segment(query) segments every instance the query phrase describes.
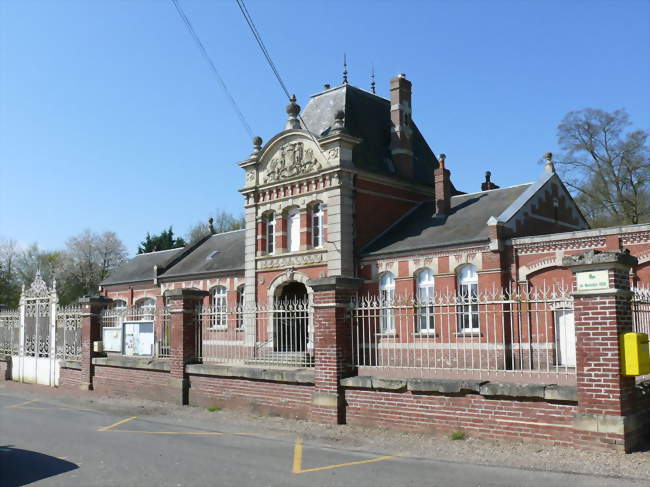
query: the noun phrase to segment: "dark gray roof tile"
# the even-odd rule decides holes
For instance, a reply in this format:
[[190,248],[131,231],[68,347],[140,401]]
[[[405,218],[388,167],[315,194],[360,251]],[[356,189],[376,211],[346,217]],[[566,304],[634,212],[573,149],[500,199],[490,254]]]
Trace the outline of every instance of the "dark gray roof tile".
[[451,197],[451,212],[445,216],[436,216],[435,211],[435,204],[432,200],[423,202],[363,249],[365,255],[373,254],[408,251],[419,249],[454,245],[488,240],[487,220],[492,216],[498,216],[508,208],[531,184],[517,186]]

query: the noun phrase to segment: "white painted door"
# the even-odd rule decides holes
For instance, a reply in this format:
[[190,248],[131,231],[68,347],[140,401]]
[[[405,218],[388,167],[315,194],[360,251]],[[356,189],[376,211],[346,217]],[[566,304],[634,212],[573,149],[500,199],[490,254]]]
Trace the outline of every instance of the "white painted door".
[[555,310],[556,341],[558,360],[558,365],[569,367],[575,367],[576,363],[576,344],[574,320],[574,315],[573,310]]
[[288,251],[298,251],[300,248],[300,215],[298,209],[294,209],[289,211],[288,216]]

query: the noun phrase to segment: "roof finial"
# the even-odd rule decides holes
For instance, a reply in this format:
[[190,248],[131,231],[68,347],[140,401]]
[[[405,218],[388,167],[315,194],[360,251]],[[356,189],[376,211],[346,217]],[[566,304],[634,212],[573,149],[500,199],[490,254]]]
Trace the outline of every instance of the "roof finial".
[[548,173],[555,173],[555,170],[553,160],[552,161],[553,156],[551,152],[547,152],[543,155],[546,161],[545,166],[545,171]]
[[344,59],[343,68],[344,66],[343,75],[343,84],[348,84],[348,75],[347,66],[346,53],[344,53]]
[[375,76],[374,65],[372,66],[371,75],[371,84],[370,82],[371,92],[374,94],[376,94],[375,84],[376,86],[375,80]]
[[290,99],[290,104],[287,106],[286,111],[289,117],[285,126],[285,130],[300,129],[301,125],[298,116],[301,108],[296,102],[296,97],[294,93]]
[[213,224],[214,220],[211,216],[208,220],[208,225],[210,234],[213,235],[216,233],[215,229]]

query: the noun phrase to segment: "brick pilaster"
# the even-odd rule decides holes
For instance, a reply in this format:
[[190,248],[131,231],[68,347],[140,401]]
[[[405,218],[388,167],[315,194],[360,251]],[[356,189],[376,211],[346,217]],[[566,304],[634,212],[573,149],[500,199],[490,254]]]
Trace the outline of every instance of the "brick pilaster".
[[185,366],[197,357],[196,342],[196,307],[201,304],[208,292],[191,289],[175,289],[164,293],[170,314],[171,337],[170,370],[170,386],[178,391],[178,403],[187,405],[188,399],[189,385],[185,370]]
[[[576,342],[576,374],[578,405],[574,427],[576,431],[575,439],[577,444],[594,446],[598,443],[628,451],[634,447],[639,435],[640,420],[636,413],[637,401],[634,377],[622,376],[622,357],[619,338],[623,333],[632,331],[632,315],[629,270],[637,260],[626,253],[589,251],[587,253],[564,258],[564,265],[572,269],[574,277],[574,311]],[[578,288],[578,274],[583,273],[593,274],[604,270],[607,274],[607,287],[601,285],[599,289],[586,290]]]
[[79,298],[79,303],[82,307],[82,312],[81,363],[81,379],[80,388],[84,390],[93,390],[93,385],[94,367],[91,361],[95,355],[93,347],[94,342],[102,340],[101,332],[100,312],[105,308],[111,304],[114,300],[101,296],[92,296]]
[[312,401],[312,419],[331,424],[341,424],[345,422],[345,414],[344,399],[340,385],[340,380],[352,367],[351,330],[349,307],[351,298],[355,295],[362,280],[335,276],[309,281],[308,285],[313,289],[314,323],[315,389]]

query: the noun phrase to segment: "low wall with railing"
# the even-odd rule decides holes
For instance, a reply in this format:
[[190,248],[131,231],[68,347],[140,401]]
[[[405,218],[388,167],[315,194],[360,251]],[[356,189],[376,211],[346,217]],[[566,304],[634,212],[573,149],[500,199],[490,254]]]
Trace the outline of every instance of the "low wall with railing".
[[362,373],[410,377],[459,377],[488,378],[512,376],[512,380],[568,383],[575,383],[575,340],[573,324],[573,301],[566,288],[551,288],[541,290],[482,293],[469,296],[455,294],[395,297],[391,295],[362,297],[351,303],[353,361]]

